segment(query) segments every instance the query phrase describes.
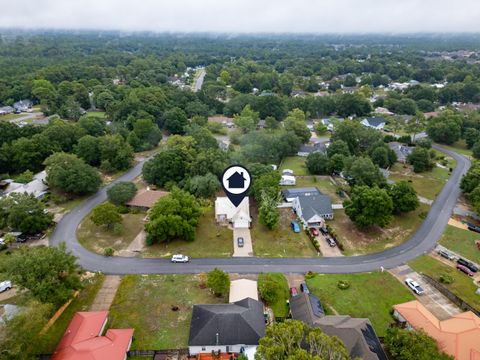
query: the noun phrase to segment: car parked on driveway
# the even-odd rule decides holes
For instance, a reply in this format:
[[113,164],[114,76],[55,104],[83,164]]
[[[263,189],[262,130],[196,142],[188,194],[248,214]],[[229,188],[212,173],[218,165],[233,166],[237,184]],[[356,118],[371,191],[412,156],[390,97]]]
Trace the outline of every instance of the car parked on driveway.
[[411,289],[418,295],[420,295],[424,293],[424,290],[417,282],[410,278],[406,278],[405,281],[406,285]]
[[243,247],[244,245],[244,241],[243,237],[238,237],[237,240],[237,246],[239,247]]
[[467,267],[463,265],[457,264],[456,268],[469,276],[473,277],[474,275],[474,273]]
[[10,290],[12,288],[12,284],[11,281],[2,281],[4,282],[0,282],[0,293],[6,291]]
[[314,228],[310,228],[310,231],[313,236],[319,236],[319,232],[318,229]]
[[300,231],[299,224],[298,226],[297,222],[293,221],[291,222],[291,226],[293,230],[295,233],[299,233]]
[[185,263],[189,262],[189,257],[181,254],[176,254],[172,256],[171,261],[171,262],[176,263]]
[[308,293],[306,294],[310,293],[310,292],[306,284],[307,283],[302,283],[301,282],[300,287],[301,292]]
[[334,247],[336,246],[336,242],[335,241],[332,237],[328,236],[325,237],[325,238],[327,242],[330,247]]
[[440,256],[452,261],[455,260],[455,256],[447,250],[441,249],[437,251]]
[[459,258],[456,263],[466,267],[471,271],[474,273],[476,273],[478,270],[478,268],[472,263],[462,258]]
[[294,296],[298,295],[298,291],[297,291],[296,287],[291,287],[290,290],[290,295],[293,296]]

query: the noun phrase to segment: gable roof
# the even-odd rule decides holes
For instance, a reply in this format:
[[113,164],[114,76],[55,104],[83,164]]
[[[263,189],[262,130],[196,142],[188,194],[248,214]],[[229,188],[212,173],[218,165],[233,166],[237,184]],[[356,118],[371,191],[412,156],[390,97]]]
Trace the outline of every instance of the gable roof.
[[415,300],[406,303],[395,305],[394,308],[410,325],[416,329],[422,329],[430,336],[436,340],[440,349],[460,360],[475,360],[480,359],[480,318],[470,311],[455,315],[447,320],[440,321],[427,309],[418,301]]
[[246,298],[231,304],[194,305],[192,315],[189,338],[189,346],[230,345],[240,344],[247,345],[258,345],[259,339],[265,335],[265,324],[263,312],[263,304],[250,298]]
[[382,124],[385,124],[385,119],[382,117],[370,117],[365,119],[368,123],[370,126],[377,127]]
[[319,319],[325,315],[323,307],[318,297],[310,293],[301,292],[301,293],[295,296],[290,297],[289,301],[291,314],[293,319],[301,321],[311,326]]
[[306,187],[302,188],[290,188],[282,190],[282,193],[285,199],[294,198],[299,196],[303,196],[307,194],[312,195],[316,195],[320,194],[320,191],[315,187]]
[[146,189],[139,190],[136,194],[130,201],[125,204],[131,206],[142,207],[147,208],[151,208],[160,198],[169,194],[168,192],[152,190]]
[[77,312],[70,323],[55,351],[51,358],[53,360],[98,360],[102,359],[117,360],[123,360],[130,346],[133,333],[133,329],[109,329],[104,336],[100,336],[107,321],[108,311],[100,311],[98,312]]
[[305,221],[307,221],[317,215],[319,216],[327,214],[333,214],[332,204],[329,196],[319,193],[321,194],[309,195],[311,196],[301,195],[297,196],[300,206],[302,210],[302,216]]
[[298,153],[305,153],[320,152],[325,153],[327,149],[325,144],[320,142],[317,142],[312,145],[308,145],[304,144],[299,148]]

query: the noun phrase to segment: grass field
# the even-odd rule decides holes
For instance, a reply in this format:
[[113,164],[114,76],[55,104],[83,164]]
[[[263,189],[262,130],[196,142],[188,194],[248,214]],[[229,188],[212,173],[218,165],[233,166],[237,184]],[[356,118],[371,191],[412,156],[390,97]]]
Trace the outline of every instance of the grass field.
[[109,247],[117,251],[127,248],[129,245],[144,227],[143,219],[146,215],[142,213],[136,214],[129,214],[122,214],[122,219],[123,231],[120,235],[116,235],[112,230],[108,230],[103,226],[96,226],[91,220],[90,215],[84,219],[77,230],[77,237],[80,243],[86,248],[92,251],[102,254],[105,248]]
[[295,156],[291,156],[293,157],[286,157],[281,163],[279,168],[280,172],[284,170],[285,169],[289,169],[293,170],[295,176],[308,175],[308,171],[305,165],[306,159],[305,157]]
[[217,225],[214,213],[214,207],[212,206],[205,210],[204,214],[200,218],[196,231],[195,240],[192,242],[178,240],[165,244],[156,244],[145,248],[141,255],[145,257],[168,257],[176,253],[181,253],[193,257],[229,257],[233,252],[233,232],[226,227]]
[[0,121],[8,121],[12,120],[25,116],[25,114],[18,114],[10,113],[12,114],[1,115],[0,117]]
[[339,239],[343,244],[345,249],[344,254],[349,256],[354,255],[379,252],[391,247],[396,246],[408,240],[419,227],[423,221],[424,216],[429,209],[429,205],[421,204],[419,208],[412,212],[393,217],[392,221],[386,228],[374,227],[364,229],[357,227],[346,214],[344,210],[334,210],[334,220],[326,221],[336,232]]
[[283,274],[279,273],[263,273],[259,274],[258,281],[258,288],[260,289],[263,283],[267,281],[271,281],[276,283],[278,290],[276,293],[276,301],[272,304],[268,304],[272,309],[274,313],[275,317],[286,317],[288,314],[288,308],[287,301],[289,298],[289,289],[287,280]]
[[408,263],[412,268],[418,272],[422,272],[437,280],[441,274],[445,273],[453,277],[455,281],[451,284],[445,285],[448,289],[475,308],[480,311],[480,296],[474,293],[478,288],[474,283],[472,279],[463,273],[429,256],[422,256]]
[[[414,299],[414,297],[407,288],[403,286],[400,282],[387,272],[373,272],[375,273],[352,274],[318,274],[312,278],[306,280],[311,292],[319,297],[323,305],[327,305],[333,309],[341,315],[349,315],[353,317],[369,318],[373,325],[376,331],[378,336],[384,336],[389,324],[393,322],[393,318],[390,314],[393,305],[409,301]],[[345,280],[350,283],[350,287],[345,290],[340,290],[337,286],[338,280]]]
[[467,230],[460,229],[456,227],[452,226],[447,226],[443,235],[439,243],[449,249],[477,263],[480,263],[480,251],[474,242],[480,240],[480,234]]
[[75,313],[79,311],[88,311],[95,298],[95,297],[101,286],[104,279],[104,275],[95,275],[94,277],[84,282],[84,286],[77,298],[75,298],[53,325],[43,336],[38,338],[38,354],[49,354],[54,351]]
[[[208,289],[202,288],[199,275],[128,275],[123,278],[110,310],[111,327],[116,328],[131,327],[135,329],[132,349],[170,349],[187,347],[192,308],[194,304],[225,303],[224,299],[213,296]],[[173,306],[179,307],[178,311],[172,311]]]
[[391,168],[389,178],[395,182],[404,181],[410,182],[413,187],[420,196],[432,200],[436,198],[448,179],[450,174],[448,169],[444,169],[435,167],[430,171],[417,174],[413,172],[410,168],[406,168],[401,164],[397,163]]
[[316,251],[306,234],[301,229],[300,233],[294,233],[289,223],[296,218],[291,209],[279,209],[281,218],[278,226],[275,230],[270,230],[258,222],[258,216],[252,213],[253,220],[251,232],[253,243],[253,248],[255,256],[274,257],[310,257],[316,255]]
[[463,140],[460,140],[451,145],[446,145],[442,144],[441,146],[445,148],[459,153],[468,156],[472,156],[472,152],[469,148],[468,150],[465,140],[461,139]]
[[106,118],[106,113],[101,111],[91,111],[86,114],[86,115],[91,116],[102,118]]

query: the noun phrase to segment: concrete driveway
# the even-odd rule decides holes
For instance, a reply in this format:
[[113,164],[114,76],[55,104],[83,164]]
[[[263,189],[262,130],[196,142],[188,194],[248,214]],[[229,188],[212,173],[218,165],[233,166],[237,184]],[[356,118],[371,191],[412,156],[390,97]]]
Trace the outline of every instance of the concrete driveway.
[[[233,228],[233,236],[234,250],[233,257],[249,257],[253,256],[253,249],[250,231],[248,228]],[[237,237],[243,237],[244,241],[244,247],[238,247],[237,242]]]
[[463,312],[439,291],[424,280],[421,275],[407,265],[403,265],[389,271],[407,287],[405,283],[405,278],[410,278],[419,283],[424,290],[424,294],[419,296],[413,293],[421,303],[439,319],[444,320],[449,318],[454,315]]
[[333,247],[329,246],[328,242],[324,236],[320,234],[320,235],[316,237],[316,239],[319,243],[320,249],[321,252],[324,257],[335,257],[344,256],[341,252],[338,246]]

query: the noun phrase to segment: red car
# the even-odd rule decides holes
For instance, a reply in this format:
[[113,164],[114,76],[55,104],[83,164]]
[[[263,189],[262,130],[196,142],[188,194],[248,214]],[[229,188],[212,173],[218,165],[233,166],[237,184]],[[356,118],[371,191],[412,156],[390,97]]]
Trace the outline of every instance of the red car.
[[465,266],[457,264],[456,268],[459,270],[472,277],[474,274],[470,269]]
[[319,236],[319,232],[318,229],[314,228],[310,228],[310,232],[311,232],[313,236]]
[[290,290],[290,295],[293,296],[294,296],[298,295],[298,291],[297,291],[296,287],[291,287]]

